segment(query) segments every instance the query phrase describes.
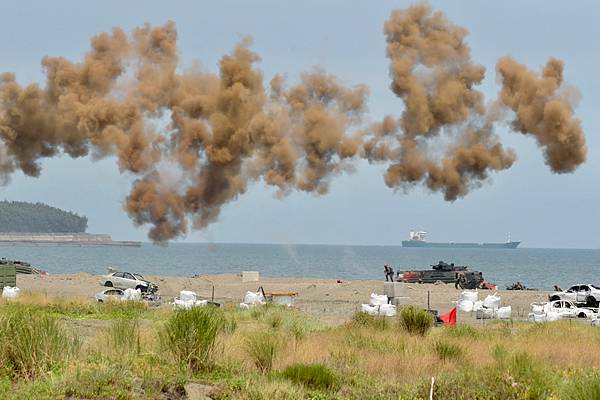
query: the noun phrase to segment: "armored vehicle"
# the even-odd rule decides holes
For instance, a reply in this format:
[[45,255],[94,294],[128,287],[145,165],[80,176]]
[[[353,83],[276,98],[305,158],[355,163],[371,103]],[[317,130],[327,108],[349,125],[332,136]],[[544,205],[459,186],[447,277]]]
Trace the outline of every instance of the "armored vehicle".
[[484,280],[481,272],[469,270],[467,266],[455,266],[454,263],[449,264],[440,260],[437,264],[431,266],[432,270],[422,270],[400,271],[398,273],[397,280],[408,283],[435,283],[439,281],[445,283],[454,283],[456,288],[469,289],[474,289],[480,287]]

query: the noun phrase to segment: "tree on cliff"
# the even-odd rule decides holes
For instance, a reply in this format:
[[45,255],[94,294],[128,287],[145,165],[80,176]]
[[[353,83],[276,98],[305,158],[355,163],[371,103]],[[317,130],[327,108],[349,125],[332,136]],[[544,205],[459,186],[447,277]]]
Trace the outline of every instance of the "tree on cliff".
[[42,203],[34,203],[0,200],[0,232],[41,233],[79,233],[84,232],[87,228],[88,218],[69,211],[65,211]]

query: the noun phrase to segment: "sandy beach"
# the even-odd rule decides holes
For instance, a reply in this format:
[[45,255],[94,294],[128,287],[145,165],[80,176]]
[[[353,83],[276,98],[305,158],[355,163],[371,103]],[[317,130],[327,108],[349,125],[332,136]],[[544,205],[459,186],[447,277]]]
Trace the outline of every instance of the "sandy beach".
[[[384,281],[374,280],[352,280],[339,283],[333,279],[303,278],[292,277],[288,278],[261,277],[259,282],[243,283],[239,275],[229,274],[205,275],[195,277],[149,276],[146,277],[159,285],[163,303],[168,303],[183,289],[194,291],[204,298],[210,298],[214,287],[215,301],[225,303],[238,304],[247,291],[256,291],[260,285],[266,292],[277,291],[293,291],[299,293],[295,304],[298,308],[329,324],[339,324],[348,320],[363,302],[367,304],[371,293],[383,294]],[[52,297],[93,300],[94,294],[102,290],[101,276],[83,273],[45,276],[27,275],[18,275],[17,285],[25,292],[42,293]],[[444,314],[453,308],[460,293],[452,284],[405,284],[405,295],[409,304],[415,304],[427,308],[429,292],[429,307]],[[511,291],[501,290],[497,292],[502,297],[502,304],[512,306],[514,319],[526,319],[532,302],[547,301],[548,291]],[[461,322],[481,324],[485,321],[476,320],[472,314],[459,313],[458,318]],[[491,291],[481,291],[479,298],[483,299]]]

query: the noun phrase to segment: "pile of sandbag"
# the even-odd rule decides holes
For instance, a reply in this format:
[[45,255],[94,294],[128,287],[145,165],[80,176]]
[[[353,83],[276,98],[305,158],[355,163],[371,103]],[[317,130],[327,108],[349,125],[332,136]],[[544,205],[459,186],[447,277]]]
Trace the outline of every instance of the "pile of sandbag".
[[240,308],[243,309],[249,309],[258,305],[260,305],[265,304],[266,300],[262,292],[254,292],[248,291],[244,297],[243,302],[240,303]]
[[379,316],[384,316],[391,317],[396,315],[396,306],[388,303],[388,297],[385,295],[379,295],[372,293],[370,297],[369,304],[361,304],[361,311],[366,313],[370,315]]
[[124,290],[124,296],[121,298],[124,300],[140,301],[142,299],[141,290],[137,289],[128,288]]
[[476,290],[472,291],[466,290],[461,293],[461,294],[457,303],[457,310],[468,313],[474,311],[474,307],[475,303],[479,301],[478,298],[478,291]]
[[551,310],[551,305],[548,301],[547,303],[531,303],[531,311],[528,315],[528,321],[538,323],[547,322],[551,322],[556,321],[561,319],[563,317],[557,312]]
[[15,287],[5,286],[2,291],[2,298],[7,299],[14,299],[18,297],[20,290],[18,287]]
[[194,307],[199,307],[206,306],[209,302],[206,300],[202,300],[198,299],[198,295],[195,292],[186,290],[182,290],[180,293],[179,298],[175,298],[173,304],[175,309],[190,309]]
[[477,319],[511,319],[512,310],[510,306],[502,307],[501,304],[501,299],[496,293],[492,295],[488,295],[483,301],[479,300],[479,292],[476,290],[466,290],[461,293],[457,302],[457,309],[460,311],[469,313],[475,311]]

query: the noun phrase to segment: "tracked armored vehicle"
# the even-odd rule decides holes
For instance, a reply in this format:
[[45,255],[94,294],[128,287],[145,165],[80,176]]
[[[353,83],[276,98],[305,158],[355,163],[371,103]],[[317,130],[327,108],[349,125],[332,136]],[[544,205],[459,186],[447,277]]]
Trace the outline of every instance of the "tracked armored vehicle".
[[440,260],[437,264],[431,266],[432,270],[421,270],[399,271],[397,275],[397,280],[402,282],[411,283],[434,283],[438,282],[449,283],[454,283],[457,288],[468,289],[472,289],[479,288],[484,281],[482,273],[478,271],[472,271],[466,266],[455,266],[453,263],[449,264]]

